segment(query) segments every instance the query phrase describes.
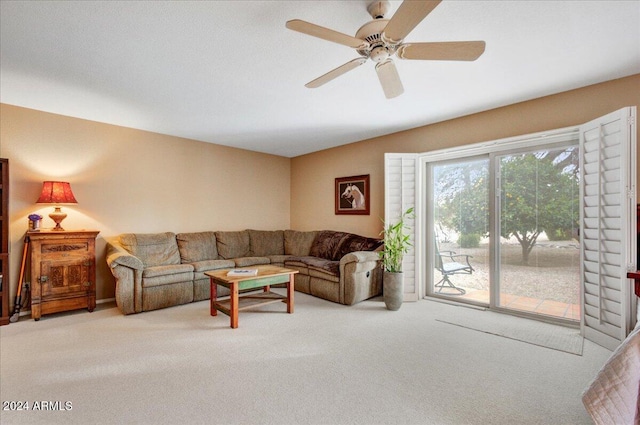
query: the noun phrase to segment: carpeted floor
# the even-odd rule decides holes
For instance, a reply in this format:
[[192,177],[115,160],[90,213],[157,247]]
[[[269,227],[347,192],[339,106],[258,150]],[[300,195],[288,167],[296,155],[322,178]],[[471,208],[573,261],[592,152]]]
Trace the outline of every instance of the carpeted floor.
[[524,342],[577,355],[582,355],[584,338],[580,334],[578,329],[526,319],[489,311],[480,311],[469,309],[458,309],[450,315],[444,315],[436,320],[441,322]]
[[[0,411],[0,424],[418,424],[590,424],[590,419],[581,403],[580,394],[609,356],[611,352],[585,340],[582,357],[437,321],[466,309],[441,303],[425,301],[404,304],[398,312],[387,311],[379,298],[349,308],[296,292],[295,314],[285,314],[284,305],[276,304],[240,314],[239,329],[230,329],[227,315],[210,316],[207,301],[124,317],[116,308],[102,308],[90,314],[83,311],[45,316],[38,323],[23,316],[19,322],[0,328],[0,397],[3,403],[28,401],[31,411]],[[52,407],[71,406],[71,410],[33,411],[35,401],[51,401]]]

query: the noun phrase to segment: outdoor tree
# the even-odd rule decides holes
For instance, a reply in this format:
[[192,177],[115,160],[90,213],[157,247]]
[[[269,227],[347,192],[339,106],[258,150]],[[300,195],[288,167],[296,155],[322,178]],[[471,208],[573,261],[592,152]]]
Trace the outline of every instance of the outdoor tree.
[[[500,160],[500,235],[505,238],[514,237],[522,247],[522,264],[528,264],[529,256],[541,233],[566,236],[577,226],[579,211],[577,154],[576,147],[558,150],[505,156]],[[483,160],[439,166],[435,179],[436,222],[443,227],[455,230],[460,234],[459,243],[470,235],[488,236],[489,211],[488,160]]]
[[438,172],[434,179],[436,183],[435,187],[437,211],[436,220],[441,227],[452,229],[460,234],[459,243],[465,245],[464,241],[488,235],[488,220],[489,216],[488,203],[488,160],[481,160],[445,165],[438,168]]
[[[528,264],[530,253],[542,232],[560,229],[571,229],[577,226],[579,211],[578,182],[575,166],[565,162],[566,154],[558,152],[541,151],[535,154],[526,154],[506,156],[502,158],[500,177],[501,182],[500,199],[500,235],[505,238],[515,237],[522,247],[522,264]],[[572,149],[563,152],[573,155]]]

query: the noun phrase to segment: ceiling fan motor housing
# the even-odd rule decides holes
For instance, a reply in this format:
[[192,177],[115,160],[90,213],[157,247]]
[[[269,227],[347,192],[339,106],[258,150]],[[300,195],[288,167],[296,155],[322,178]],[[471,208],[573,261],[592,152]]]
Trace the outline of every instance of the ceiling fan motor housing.
[[369,45],[369,47],[365,49],[358,49],[358,52],[363,56],[371,58],[374,62],[381,62],[385,60],[395,52],[395,46],[387,45],[382,39],[381,34],[386,27],[389,20],[387,19],[377,19],[364,24],[356,33],[355,38],[365,40]]

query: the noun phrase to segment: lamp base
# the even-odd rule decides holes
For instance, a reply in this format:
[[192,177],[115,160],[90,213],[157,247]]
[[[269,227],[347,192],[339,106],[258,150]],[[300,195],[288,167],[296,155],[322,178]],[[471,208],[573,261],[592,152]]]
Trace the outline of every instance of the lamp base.
[[56,226],[51,230],[56,231],[64,231],[60,223],[67,217],[67,214],[62,212],[60,207],[54,207],[54,212],[50,213],[49,216],[56,224]]

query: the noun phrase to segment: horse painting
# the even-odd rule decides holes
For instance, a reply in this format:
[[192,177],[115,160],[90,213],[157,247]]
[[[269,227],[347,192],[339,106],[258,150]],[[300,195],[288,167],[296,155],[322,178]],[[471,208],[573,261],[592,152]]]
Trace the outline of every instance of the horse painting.
[[360,190],[356,185],[352,184],[347,184],[345,189],[341,196],[341,197],[346,199],[350,201],[352,209],[365,209],[366,207],[364,194]]
[[360,175],[358,176],[340,177],[335,179],[335,214],[358,215],[370,215],[370,192],[369,175]]

